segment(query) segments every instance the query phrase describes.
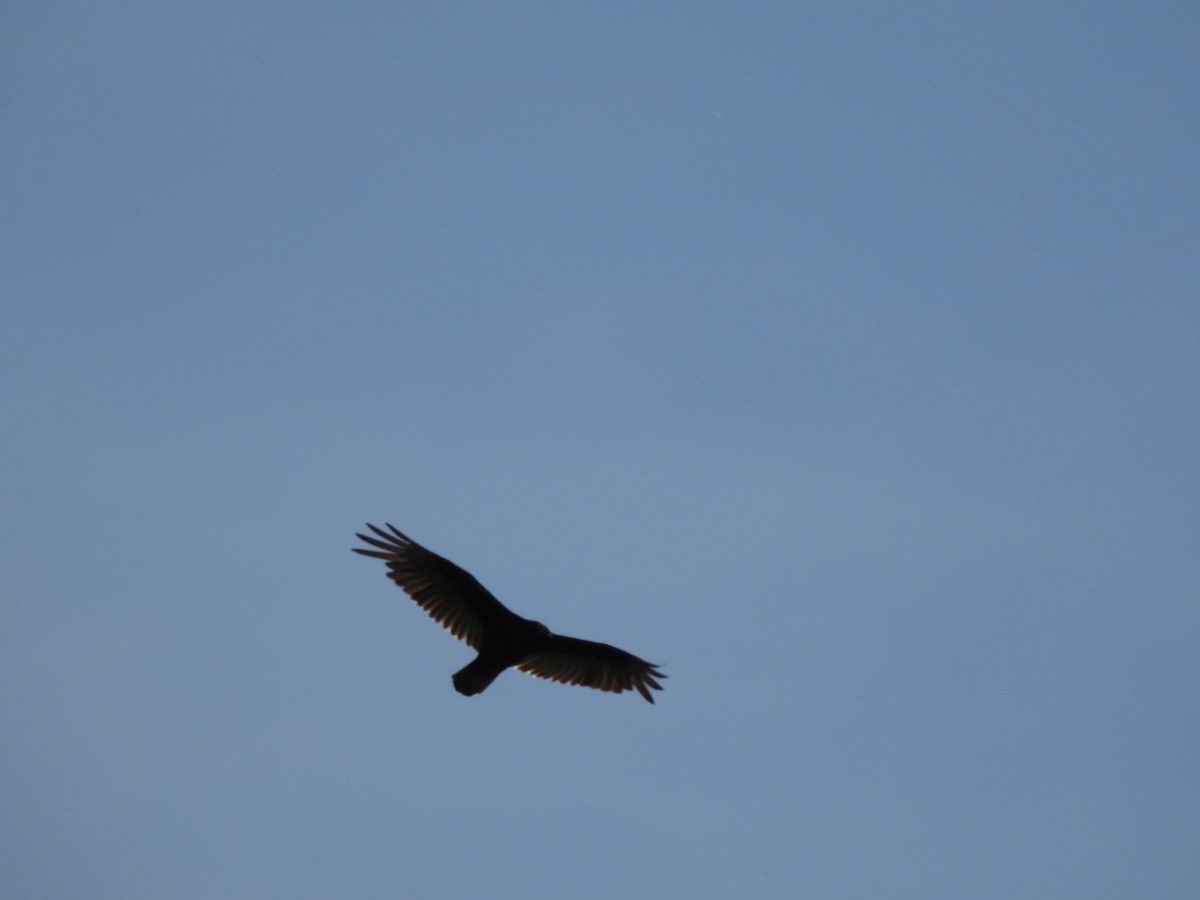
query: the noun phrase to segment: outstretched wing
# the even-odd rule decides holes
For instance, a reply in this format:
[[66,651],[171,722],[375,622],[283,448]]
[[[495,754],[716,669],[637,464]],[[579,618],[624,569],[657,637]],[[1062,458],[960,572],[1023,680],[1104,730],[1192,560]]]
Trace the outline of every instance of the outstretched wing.
[[481,649],[484,635],[488,630],[511,625],[514,620],[523,621],[499,602],[479,581],[462,568],[413,541],[389,523],[387,527],[391,534],[369,523],[367,527],[378,537],[373,537],[359,533],[357,537],[377,549],[353,548],[359,554],[386,560],[389,577],[432,617],[455,636],[477,651]]
[[618,693],[635,688],[647,702],[655,703],[649,689],[663,690],[657,679],[666,677],[656,666],[620,649],[607,644],[574,638],[552,635],[536,651],[529,654],[514,667],[536,677]]

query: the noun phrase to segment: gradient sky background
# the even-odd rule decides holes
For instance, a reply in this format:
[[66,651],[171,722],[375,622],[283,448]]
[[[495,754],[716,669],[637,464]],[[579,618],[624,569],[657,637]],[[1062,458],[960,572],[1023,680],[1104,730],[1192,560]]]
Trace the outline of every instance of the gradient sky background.
[[[8,4],[0,31],[3,465],[0,791],[0,895],[17,898],[641,897],[1192,898],[1200,895],[1200,56],[1195,3],[12,3]],[[473,572],[507,604],[561,632],[615,643],[662,665],[671,678],[656,704],[505,674],[480,698],[457,696],[449,676],[471,656],[350,548],[363,522],[389,520]]]

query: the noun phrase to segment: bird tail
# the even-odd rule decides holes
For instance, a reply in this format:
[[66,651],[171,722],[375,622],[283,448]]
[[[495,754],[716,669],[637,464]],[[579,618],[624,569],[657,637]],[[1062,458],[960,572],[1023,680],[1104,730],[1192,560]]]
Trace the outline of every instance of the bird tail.
[[497,664],[480,656],[452,676],[455,689],[463,695],[470,696],[483,692],[507,666]]

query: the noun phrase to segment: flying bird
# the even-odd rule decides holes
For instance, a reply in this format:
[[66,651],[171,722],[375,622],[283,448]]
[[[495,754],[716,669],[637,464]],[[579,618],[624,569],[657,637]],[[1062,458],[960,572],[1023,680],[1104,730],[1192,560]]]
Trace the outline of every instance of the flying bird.
[[375,537],[359,533],[357,537],[374,549],[352,547],[356,553],[386,561],[390,578],[436,621],[479,653],[476,659],[452,676],[457,692],[469,696],[483,692],[506,668],[513,667],[532,676],[617,693],[636,689],[647,702],[655,703],[650,689],[663,690],[656,679],[667,678],[653,665],[627,652],[607,644],[553,634],[545,625],[516,615],[499,602],[479,581],[461,567],[418,544],[389,523],[387,532],[367,522]]

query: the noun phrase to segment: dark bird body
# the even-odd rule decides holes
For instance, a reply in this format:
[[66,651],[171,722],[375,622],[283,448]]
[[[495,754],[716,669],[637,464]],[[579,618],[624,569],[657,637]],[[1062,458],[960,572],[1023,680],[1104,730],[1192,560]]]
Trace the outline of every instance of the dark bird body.
[[541,623],[523,618],[510,611],[467,571],[422,546],[388,524],[388,532],[367,523],[376,537],[357,533],[358,537],[375,549],[353,548],[355,553],[386,560],[390,578],[439,623],[478,652],[477,658],[452,676],[455,689],[468,696],[482,692],[509,666],[537,677],[618,693],[635,689],[650,703],[655,702],[649,689],[662,690],[656,679],[665,677],[654,665],[608,644],[555,635]]

